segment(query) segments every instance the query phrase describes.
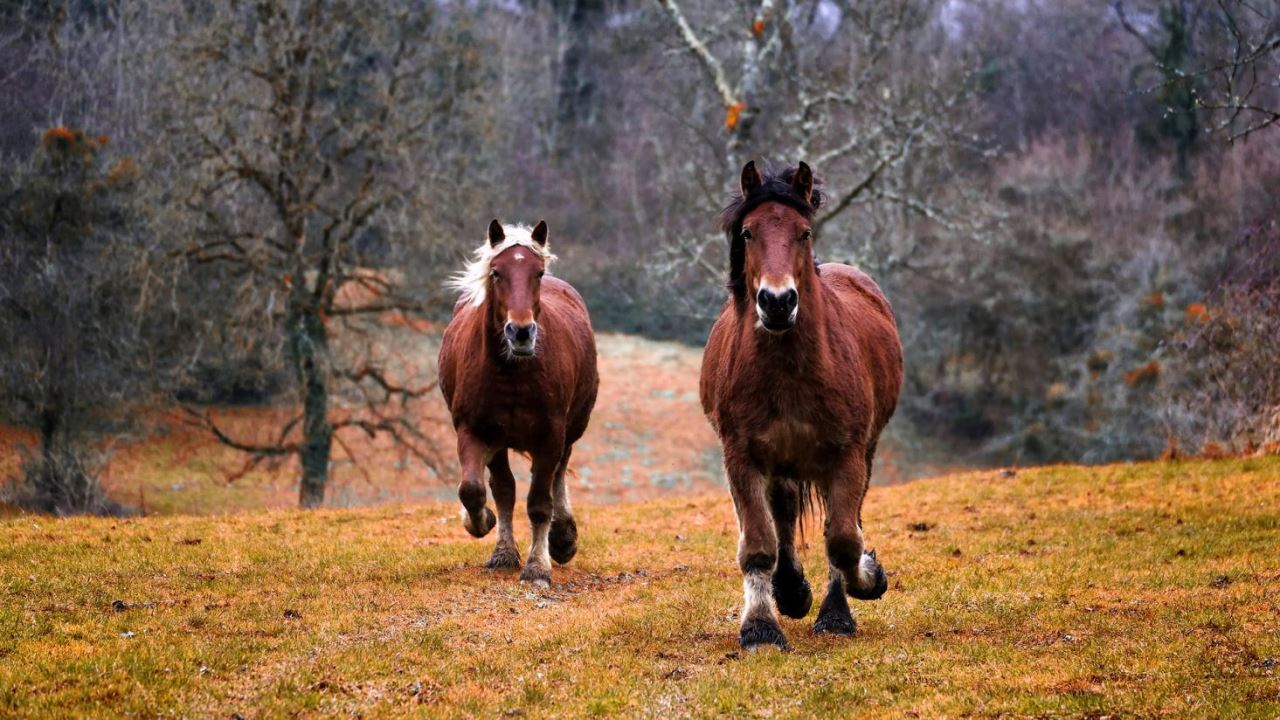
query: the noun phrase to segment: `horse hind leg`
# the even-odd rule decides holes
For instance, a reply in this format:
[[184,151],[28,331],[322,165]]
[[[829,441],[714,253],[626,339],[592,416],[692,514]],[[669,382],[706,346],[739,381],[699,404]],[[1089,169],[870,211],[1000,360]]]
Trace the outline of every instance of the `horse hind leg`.
[[553,511],[549,537],[549,552],[552,559],[558,564],[566,564],[574,558],[578,550],[576,521],[573,516],[565,477],[572,447],[565,449],[564,455],[556,469],[552,489]]
[[521,567],[521,556],[515,541],[513,529],[513,515],[516,496],[516,482],[509,465],[507,450],[503,449],[494,455],[488,466],[490,474],[490,487],[497,509],[498,540],[493,552],[485,567],[492,570],[505,569],[517,569]]
[[777,480],[772,483],[770,491],[770,503],[778,541],[777,563],[772,576],[772,594],[779,612],[789,617],[798,619],[806,616],[812,606],[813,594],[809,583],[805,578],[802,564],[798,560],[795,545],[795,535],[798,518],[802,508],[801,488],[795,482],[788,480]]

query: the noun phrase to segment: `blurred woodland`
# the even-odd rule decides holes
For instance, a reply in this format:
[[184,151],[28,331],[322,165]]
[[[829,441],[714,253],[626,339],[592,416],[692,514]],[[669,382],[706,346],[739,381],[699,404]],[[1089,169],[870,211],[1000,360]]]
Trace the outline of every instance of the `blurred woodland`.
[[[145,415],[159,407],[244,455],[243,473],[262,463],[295,461],[302,505],[322,504],[334,454],[352,436],[395,445],[410,462],[448,474],[443,450],[423,426],[421,406],[436,403],[433,341],[453,307],[442,282],[481,240],[488,221],[548,221],[559,273],[584,293],[597,329],[701,345],[725,295],[726,246],[717,222],[744,161],[812,165],[829,199],[814,227],[820,259],[856,263],[877,279],[895,306],[905,345],[907,384],[891,433],[899,454],[951,466],[1113,461],[1171,455],[1275,451],[1280,445],[1280,6],[1270,0],[630,0],[137,2],[133,0],[1,1],[0,20],[0,421],[32,436],[7,490],[9,501],[48,512],[117,512],[96,481],[112,438],[146,433]],[[270,428],[226,427],[217,409],[245,405],[275,408]]]

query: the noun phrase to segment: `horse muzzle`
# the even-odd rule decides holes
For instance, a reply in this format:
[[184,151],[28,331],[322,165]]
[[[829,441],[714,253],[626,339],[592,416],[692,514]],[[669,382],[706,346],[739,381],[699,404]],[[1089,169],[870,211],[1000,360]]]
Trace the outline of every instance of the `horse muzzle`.
[[794,288],[787,288],[780,290],[775,290],[768,288],[761,288],[758,292],[756,298],[756,309],[758,318],[762,326],[769,332],[779,334],[786,332],[794,326],[798,312],[798,291]]
[[519,324],[508,321],[504,327],[504,337],[511,354],[517,357],[530,357],[534,355],[537,339],[537,323]]

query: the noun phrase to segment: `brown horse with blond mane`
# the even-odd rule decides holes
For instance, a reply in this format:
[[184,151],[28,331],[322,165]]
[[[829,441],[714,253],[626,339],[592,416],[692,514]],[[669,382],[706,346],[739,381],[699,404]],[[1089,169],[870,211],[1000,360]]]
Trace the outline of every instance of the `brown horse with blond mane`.
[[747,650],[770,644],[787,647],[773,607],[788,617],[803,618],[812,606],[812,593],[795,550],[795,529],[812,491],[825,511],[825,542],[830,580],[813,631],[852,635],[857,630],[845,594],[868,601],[883,596],[888,580],[874,553],[864,550],[861,511],[877,441],[895,409],[903,377],[901,345],[892,308],[876,284],[863,272],[844,264],[816,264],[811,220],[823,200],[807,164],[763,177],[752,161],[741,172],[741,194],[724,210],[722,225],[730,244],[729,299],[710,333],[703,361],[700,392],[703,409],[722,442],[725,466],[739,524],[738,563],[744,575],[745,604],[741,615],[740,642]]
[[[533,473],[526,504],[534,538],[520,579],[545,588],[551,581],[551,560],[564,565],[577,553],[577,529],[570,505],[565,476],[573,445],[586,430],[598,389],[597,352],[585,301],[568,283],[544,274],[553,257],[548,248],[546,222],[540,222],[532,229],[517,225],[506,229],[495,219],[489,226],[487,238],[465,270],[450,283],[461,292],[439,353],[439,382],[455,428],[462,476],[458,493],[465,510],[464,527],[478,539],[498,525],[498,542],[486,566],[491,569],[516,569],[522,564],[511,527],[517,487],[508,462],[509,449],[530,454]],[[484,474],[486,466],[497,514],[488,508]]]

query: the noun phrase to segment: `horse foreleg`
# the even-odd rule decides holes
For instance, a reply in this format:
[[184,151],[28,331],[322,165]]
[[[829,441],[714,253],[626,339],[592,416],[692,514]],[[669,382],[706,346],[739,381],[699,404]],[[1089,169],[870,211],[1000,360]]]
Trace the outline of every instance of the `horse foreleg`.
[[553,512],[552,490],[556,471],[560,457],[560,453],[548,454],[539,453],[533,455],[532,478],[527,500],[527,511],[532,530],[532,541],[526,564],[520,576],[521,581],[530,583],[539,587],[549,587],[551,576],[551,560],[549,550],[549,533]]
[[508,462],[508,452],[504,449],[495,454],[488,466],[490,474],[490,488],[497,510],[498,540],[492,555],[485,565],[488,569],[511,569],[520,568],[521,558],[515,541],[513,529],[513,516],[516,494],[516,483]]
[[570,503],[565,477],[572,447],[565,449],[564,455],[555,471],[553,486],[553,515],[549,535],[549,548],[551,557],[557,564],[567,564],[577,553],[577,530]]
[[880,598],[887,588],[887,578],[874,553],[866,552],[859,517],[867,486],[865,454],[859,450],[849,454],[840,471],[831,480],[826,490],[827,518],[825,528],[826,549],[830,566],[830,578],[826,595],[814,627],[817,633],[852,634],[857,630],[844,593],[865,601]]
[[488,449],[465,429],[460,427],[457,433],[459,459],[462,471],[462,477],[458,490],[459,498],[464,507],[464,526],[471,535],[478,538],[483,537],[491,531],[496,521],[494,514],[486,505],[487,493],[484,481],[484,469],[487,459]]
[[740,643],[744,649],[752,650],[764,645],[775,645],[785,648],[787,644],[774,612],[771,595],[772,576],[777,563],[778,539],[769,507],[765,479],[735,454],[726,452],[726,468],[739,526],[738,562],[744,578],[744,606],[741,614]]
[[802,500],[797,484],[788,480],[775,480],[770,487],[770,502],[778,543],[777,564],[772,576],[772,594],[779,612],[791,618],[803,618],[810,610],[812,603],[812,590],[804,575],[803,567],[796,556],[795,541],[797,519],[801,510]]

